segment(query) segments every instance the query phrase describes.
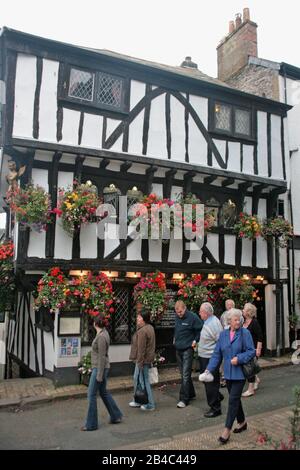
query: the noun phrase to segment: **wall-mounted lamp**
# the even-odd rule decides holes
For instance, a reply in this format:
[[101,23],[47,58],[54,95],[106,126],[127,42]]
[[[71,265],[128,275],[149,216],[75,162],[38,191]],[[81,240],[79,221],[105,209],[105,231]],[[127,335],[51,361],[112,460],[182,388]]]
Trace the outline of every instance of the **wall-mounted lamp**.
[[126,277],[129,278],[140,278],[141,276],[141,272],[126,272]]
[[233,278],[231,274],[224,274],[223,277],[224,280],[232,280]]
[[245,280],[249,280],[250,279],[249,275],[243,275],[243,279]]
[[257,276],[256,279],[258,281],[264,281],[264,276]]
[[119,273],[114,271],[102,271],[102,273],[104,273],[107,277],[112,278],[117,278],[119,275]]
[[70,270],[69,273],[70,276],[77,276],[81,277],[86,276],[91,272],[88,270]]
[[208,274],[208,280],[216,280],[217,279],[217,275],[215,274]]
[[172,277],[173,281],[174,280],[180,281],[184,279],[184,274],[180,273],[174,273]]

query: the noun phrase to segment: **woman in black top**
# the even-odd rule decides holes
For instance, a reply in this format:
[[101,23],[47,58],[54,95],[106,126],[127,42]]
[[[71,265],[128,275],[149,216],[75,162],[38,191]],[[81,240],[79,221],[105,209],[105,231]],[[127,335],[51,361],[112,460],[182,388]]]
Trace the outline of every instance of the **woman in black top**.
[[[256,351],[256,357],[260,357],[262,348],[263,336],[262,330],[256,318],[257,309],[254,305],[250,303],[246,303],[243,310],[243,315],[245,320],[243,326],[243,327],[248,329],[252,336],[252,337]],[[248,379],[248,390],[241,395],[244,397],[248,397],[253,396],[258,387],[260,380],[258,376],[254,376]]]

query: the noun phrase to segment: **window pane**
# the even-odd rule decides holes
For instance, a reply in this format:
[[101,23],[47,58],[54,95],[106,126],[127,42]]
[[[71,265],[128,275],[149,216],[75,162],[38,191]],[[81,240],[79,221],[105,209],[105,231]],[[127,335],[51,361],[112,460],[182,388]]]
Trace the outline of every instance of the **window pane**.
[[94,78],[93,74],[88,72],[76,69],[71,69],[70,78],[69,92],[69,96],[83,100],[89,101],[93,101]]
[[215,128],[217,129],[229,131],[231,130],[231,110],[230,106],[228,106],[221,104],[216,104],[215,107]]
[[117,108],[121,108],[122,102],[122,86],[123,84],[121,79],[118,79],[110,75],[103,73],[99,73],[98,76],[99,80],[98,81],[98,86],[96,95],[96,99],[98,103],[108,105]]
[[246,135],[250,135],[251,131],[250,130],[250,112],[246,110],[236,109],[235,114],[235,133]]

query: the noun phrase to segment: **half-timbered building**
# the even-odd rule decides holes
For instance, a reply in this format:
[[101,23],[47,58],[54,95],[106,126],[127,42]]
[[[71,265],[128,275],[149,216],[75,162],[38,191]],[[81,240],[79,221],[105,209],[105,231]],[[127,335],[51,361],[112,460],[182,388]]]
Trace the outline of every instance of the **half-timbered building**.
[[[77,362],[89,343],[89,326],[85,317],[74,318],[72,323],[63,322],[63,312],[52,322],[49,315],[34,311],[32,292],[40,276],[53,266],[59,266],[67,272],[94,271],[110,272],[119,303],[111,327],[112,340],[111,357],[114,373],[124,373],[128,361],[129,345],[134,325],[132,302],[133,285],[141,274],[158,269],[165,273],[170,288],[180,274],[202,273],[206,277],[221,279],[236,272],[252,278],[260,292],[261,319],[266,337],[265,350],[271,353],[276,349],[276,332],[274,282],[274,255],[272,246],[260,238],[255,241],[237,239],[232,229],[235,218],[227,207],[234,207],[235,215],[243,210],[264,218],[276,214],[278,198],[286,193],[289,174],[286,119],[288,106],[276,101],[237,90],[221,81],[203,74],[188,56],[181,66],[172,67],[129,57],[105,50],[97,50],[74,46],[3,28],[0,39],[1,121],[1,195],[5,196],[9,160],[15,160],[18,168],[26,164],[26,171],[19,181],[22,186],[30,181],[43,187],[51,194],[52,204],[56,206],[58,188],[72,185],[74,178],[84,182],[91,180],[106,201],[114,201],[120,193],[134,200],[137,193],[148,194],[153,192],[161,196],[174,198],[182,192],[195,194],[216,213],[215,227],[206,235],[203,247],[191,246],[184,240],[171,240],[169,244],[151,240],[114,240],[97,238],[96,223],[85,226],[72,240],[56,219],[43,234],[20,229],[17,223],[12,224],[9,210],[3,199],[3,208],[7,213],[6,235],[14,240],[16,248],[14,264],[18,280],[18,297],[8,323],[7,352],[10,362],[15,361],[24,373],[47,375],[62,383],[73,383],[77,374]],[[286,325],[288,310],[287,286],[282,284],[283,317],[279,320]],[[171,343],[171,324],[161,334],[166,347]],[[76,351],[68,356],[60,353],[67,344]]]

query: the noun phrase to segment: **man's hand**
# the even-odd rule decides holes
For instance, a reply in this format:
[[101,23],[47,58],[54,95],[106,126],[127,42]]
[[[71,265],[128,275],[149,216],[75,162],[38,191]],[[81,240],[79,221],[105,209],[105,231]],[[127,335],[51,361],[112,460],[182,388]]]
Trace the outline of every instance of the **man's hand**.
[[197,346],[197,342],[194,340],[192,343],[192,348],[195,350]]
[[231,359],[231,364],[234,365],[238,365],[238,359],[239,358],[235,357]]

